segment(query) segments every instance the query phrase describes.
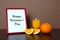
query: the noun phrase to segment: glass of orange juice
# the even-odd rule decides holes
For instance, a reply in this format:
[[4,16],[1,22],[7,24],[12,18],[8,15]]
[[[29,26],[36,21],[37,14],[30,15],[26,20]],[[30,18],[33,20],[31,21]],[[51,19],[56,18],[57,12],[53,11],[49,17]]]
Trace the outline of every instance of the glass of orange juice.
[[36,17],[33,21],[32,19],[32,27],[35,29],[40,28],[40,19],[39,21]]

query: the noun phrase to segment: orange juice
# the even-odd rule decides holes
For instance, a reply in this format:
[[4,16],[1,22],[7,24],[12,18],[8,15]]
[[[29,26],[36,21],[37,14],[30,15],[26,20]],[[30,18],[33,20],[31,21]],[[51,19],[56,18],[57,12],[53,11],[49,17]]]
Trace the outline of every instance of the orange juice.
[[32,27],[36,29],[36,28],[40,28],[40,19],[39,21],[36,17],[35,20],[32,20]]

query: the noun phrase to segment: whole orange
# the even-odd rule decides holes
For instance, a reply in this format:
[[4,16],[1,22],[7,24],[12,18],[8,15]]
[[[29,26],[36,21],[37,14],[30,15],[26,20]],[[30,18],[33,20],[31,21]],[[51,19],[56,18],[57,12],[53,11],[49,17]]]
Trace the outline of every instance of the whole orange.
[[44,33],[50,33],[52,29],[52,28],[51,24],[47,23],[43,23],[40,27],[41,32]]

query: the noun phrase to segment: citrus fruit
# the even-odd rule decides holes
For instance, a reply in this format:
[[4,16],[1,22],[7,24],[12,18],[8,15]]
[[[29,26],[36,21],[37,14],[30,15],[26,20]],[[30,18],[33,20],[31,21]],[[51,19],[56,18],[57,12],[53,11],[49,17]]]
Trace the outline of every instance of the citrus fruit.
[[33,32],[33,34],[38,34],[40,31],[40,29],[34,29]]
[[25,29],[25,33],[28,34],[32,34],[33,33],[33,29],[32,28],[30,29]]
[[52,28],[51,24],[47,23],[43,23],[40,27],[41,32],[43,33],[47,33],[51,32]]

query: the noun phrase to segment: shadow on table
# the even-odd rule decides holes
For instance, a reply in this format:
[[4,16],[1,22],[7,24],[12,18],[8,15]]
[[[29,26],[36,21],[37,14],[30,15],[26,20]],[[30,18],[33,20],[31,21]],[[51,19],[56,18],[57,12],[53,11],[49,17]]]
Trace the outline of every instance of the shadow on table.
[[19,34],[17,35],[8,35],[8,40],[25,40],[26,39],[25,34],[20,34],[22,35]]
[[29,40],[51,40],[51,35],[26,35],[26,39]]
[[51,38],[51,35],[31,35],[22,34],[18,35],[8,35],[8,40],[51,40],[52,36]]

